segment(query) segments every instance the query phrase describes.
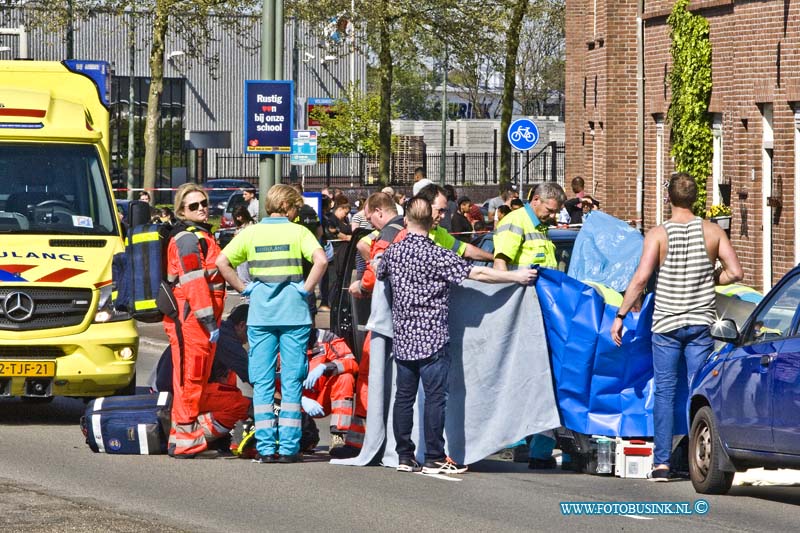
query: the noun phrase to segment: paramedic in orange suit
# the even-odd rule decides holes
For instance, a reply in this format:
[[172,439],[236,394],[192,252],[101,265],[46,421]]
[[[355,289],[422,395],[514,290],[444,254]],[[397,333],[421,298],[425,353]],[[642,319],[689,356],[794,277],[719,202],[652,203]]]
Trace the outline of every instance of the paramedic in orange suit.
[[169,455],[177,458],[214,457],[216,452],[208,449],[208,443],[226,434],[230,428],[223,426],[209,413],[200,412],[201,403],[211,371],[225,299],[225,284],[215,265],[220,249],[211,234],[208,219],[208,195],[198,184],[188,183],[177,188],[175,199],[175,213],[178,219],[169,239],[167,249],[167,276],[177,303],[178,321],[164,317],[164,328],[170,340],[173,360],[173,390],[172,421],[168,449]]
[[353,401],[355,385],[355,375],[360,367],[345,341],[328,330],[318,329],[311,332],[308,351],[309,367],[308,375],[303,384],[304,389],[302,402],[304,411],[311,417],[321,417],[330,414],[331,450],[344,444],[344,434],[350,428],[354,406]]
[[[389,245],[404,238],[406,234],[403,217],[398,214],[393,198],[383,192],[372,194],[367,200],[365,208],[366,217],[376,230],[361,240],[359,244],[366,243],[369,247],[369,262],[362,278],[353,282],[348,291],[358,298],[371,294],[375,283],[375,265]],[[366,428],[366,419],[368,404],[369,353],[370,333],[365,338],[355,386],[355,408],[348,431],[345,436],[345,446],[330,451],[333,458],[345,458],[357,456],[362,446]]]

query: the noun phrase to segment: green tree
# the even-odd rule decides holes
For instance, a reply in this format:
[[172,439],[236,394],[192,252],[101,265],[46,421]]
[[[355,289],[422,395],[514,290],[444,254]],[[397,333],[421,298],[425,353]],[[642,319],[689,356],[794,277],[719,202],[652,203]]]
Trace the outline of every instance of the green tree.
[[671,153],[674,158],[676,170],[687,173],[695,179],[698,192],[693,211],[700,217],[705,213],[707,179],[711,172],[711,163],[713,152],[713,137],[708,109],[712,87],[712,50],[709,38],[709,22],[702,16],[688,11],[689,0],[678,0],[667,20],[670,27],[671,44],[670,51],[673,63],[669,78],[671,90],[671,101],[667,116],[671,123],[672,146]]
[[506,134],[511,123],[517,76],[517,58],[520,41],[520,33],[525,15],[528,9],[529,0],[515,0],[511,14],[505,41],[506,48],[505,54],[503,100],[501,116],[501,126],[500,183],[504,184],[510,182],[511,164],[511,147]]
[[522,114],[527,115],[543,114],[545,110],[545,102],[555,92],[563,94],[565,81],[565,0],[540,0],[531,5],[528,18],[523,25],[517,64],[517,74],[516,101],[520,104]]
[[476,1],[442,0],[355,0],[352,14],[349,0],[319,0],[313,3],[302,0],[287,0],[287,10],[302,19],[315,23],[319,27],[327,27],[330,17],[348,16],[358,30],[358,35],[364,35],[364,42],[358,44],[369,56],[377,59],[380,101],[379,128],[380,148],[379,152],[380,168],[380,180],[386,182],[390,179],[392,92],[394,84],[394,67],[406,60],[422,57],[425,45],[435,38],[450,50],[456,49],[458,44],[474,39],[494,16],[495,3],[480,3]]
[[[134,9],[152,13],[153,31],[148,60],[151,80],[148,96],[147,120],[144,135],[145,152],[143,188],[155,187],[157,158],[159,150],[159,139],[160,105],[163,89],[165,46],[168,35],[179,36],[186,44],[185,54],[194,59],[207,57],[207,45],[214,37],[216,24],[239,35],[252,28],[252,20],[246,17],[240,17],[242,13],[255,9],[261,2],[257,0],[117,0],[123,9]],[[214,55],[205,60],[213,76],[217,59]]]
[[379,95],[373,93],[361,94],[356,85],[352,83],[348,88],[348,98],[336,100],[328,113],[320,109],[314,109],[309,117],[320,122],[320,133],[318,150],[321,155],[327,155],[339,153],[364,153],[370,155],[378,154],[379,145],[378,130],[378,119],[380,104]]
[[394,85],[392,90],[393,98],[393,116],[409,120],[437,120],[440,116],[435,104],[431,81],[435,79],[435,74],[423,65],[416,61],[406,61],[395,66]]

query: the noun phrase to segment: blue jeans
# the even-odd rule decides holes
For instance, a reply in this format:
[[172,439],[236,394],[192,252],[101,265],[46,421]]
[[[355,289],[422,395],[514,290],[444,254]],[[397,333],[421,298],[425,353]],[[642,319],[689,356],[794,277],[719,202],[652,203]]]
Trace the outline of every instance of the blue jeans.
[[[306,349],[311,326],[248,326],[248,339],[250,346],[248,371],[254,390],[253,402],[256,432],[257,450],[263,456],[275,454],[288,455],[298,454],[302,430],[301,398],[302,394],[302,382],[307,375],[308,367]],[[277,361],[279,352],[281,365],[281,405],[280,415],[277,419],[274,412],[274,399]]]
[[679,362],[682,356],[686,359],[687,379],[689,386],[697,370],[713,350],[714,342],[710,335],[708,326],[697,325],[684,327],[665,333],[653,333],[652,338],[655,396],[653,415],[654,423],[654,465],[668,465],[672,449],[675,403],[675,395],[677,386]]
[[447,344],[442,350],[425,359],[413,361],[396,360],[396,389],[393,413],[393,429],[396,442],[396,451],[400,460],[415,457],[415,445],[411,439],[413,424],[413,410],[420,380],[425,394],[424,413],[425,461],[439,461],[445,459],[444,442],[444,427],[450,363],[450,357]]

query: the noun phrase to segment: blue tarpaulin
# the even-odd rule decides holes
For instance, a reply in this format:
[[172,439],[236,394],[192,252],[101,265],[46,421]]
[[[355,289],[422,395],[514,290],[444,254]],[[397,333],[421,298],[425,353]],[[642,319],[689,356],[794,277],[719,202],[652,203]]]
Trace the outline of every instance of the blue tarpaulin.
[[572,253],[568,274],[578,280],[599,282],[610,287],[618,292],[623,292],[632,278],[641,257],[643,246],[643,238],[639,231],[622,221],[601,211],[592,211],[586,218],[581,229],[576,238]]
[[[653,301],[652,294],[645,298],[641,312],[630,312],[624,321],[623,346],[617,347],[612,340],[609,331],[619,307],[609,304],[591,287],[558,271],[551,269],[541,269],[536,287],[541,306],[547,339],[549,344],[558,405],[564,426],[579,433],[621,437],[653,436],[653,372],[651,346],[651,332]],[[685,378],[679,380],[675,406],[675,434],[687,433],[685,412],[688,393]],[[685,365],[682,372],[685,377]]]

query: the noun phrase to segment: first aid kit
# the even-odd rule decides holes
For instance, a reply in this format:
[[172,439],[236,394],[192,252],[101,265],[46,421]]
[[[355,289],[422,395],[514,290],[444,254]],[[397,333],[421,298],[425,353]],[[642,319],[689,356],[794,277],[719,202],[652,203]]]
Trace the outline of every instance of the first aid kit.
[[167,441],[170,429],[171,404],[172,398],[170,393],[162,392],[157,394],[146,394],[130,396],[104,397],[97,398],[89,403],[80,423],[88,445],[94,452],[114,454],[138,454],[142,455],[165,454],[167,450]]
[[644,479],[653,467],[653,443],[638,439],[624,439],[619,437],[616,439],[615,476],[622,478],[631,478]]

